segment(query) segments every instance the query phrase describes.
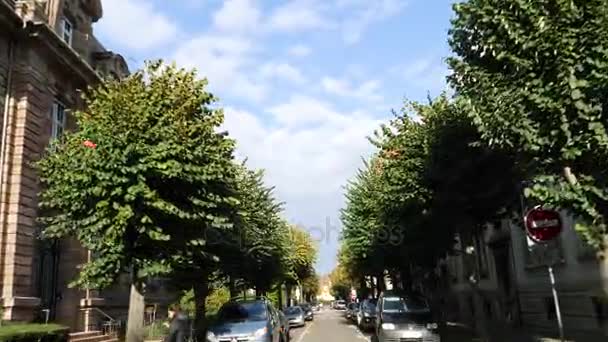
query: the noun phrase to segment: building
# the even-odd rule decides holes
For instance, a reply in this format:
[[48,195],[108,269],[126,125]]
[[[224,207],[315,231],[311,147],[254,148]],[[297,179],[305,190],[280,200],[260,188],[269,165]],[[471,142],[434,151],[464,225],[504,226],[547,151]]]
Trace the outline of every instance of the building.
[[[459,239],[455,249],[461,252],[444,260],[438,269],[446,292],[444,307],[450,320],[464,321],[473,325],[485,319],[508,324],[515,327],[523,327],[530,332],[557,334],[558,330],[557,318],[550,285],[547,264],[554,264],[554,270],[566,336],[583,341],[596,340],[598,336],[608,336],[608,261],[597,259],[594,251],[582,241],[574,228],[574,220],[567,215],[561,215],[564,219],[564,230],[558,239],[545,246],[533,244],[520,224],[508,219],[496,225],[489,225],[466,244]],[[467,246],[472,246],[475,252],[467,254]]]
[[[41,228],[37,221],[37,194],[39,190],[37,175],[30,164],[39,158],[51,140],[59,136],[66,130],[75,129],[75,123],[70,111],[83,108],[81,94],[88,86],[97,84],[103,76],[122,77],[130,73],[125,60],[119,55],[105,49],[93,36],[92,25],[103,17],[101,0],[0,0],[0,111],[1,115],[0,170],[0,247],[0,287],[2,291],[3,319],[8,320],[30,321],[35,319],[56,321],[68,325],[74,330],[83,330],[95,321],[96,308],[109,306],[102,293],[68,288],[68,284],[78,272],[78,266],[91,256],[76,242],[71,240],[43,241],[38,238]],[[108,291],[108,296],[112,297],[112,291]]]

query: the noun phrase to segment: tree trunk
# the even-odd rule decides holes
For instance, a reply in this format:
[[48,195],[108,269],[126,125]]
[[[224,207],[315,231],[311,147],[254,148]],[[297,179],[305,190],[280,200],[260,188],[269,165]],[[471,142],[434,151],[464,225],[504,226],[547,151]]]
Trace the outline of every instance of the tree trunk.
[[286,299],[287,301],[286,306],[291,306],[292,304],[291,299],[292,301],[291,294],[292,290],[291,285],[286,285]]
[[283,309],[283,294],[282,296],[283,288],[282,283],[279,283],[278,286],[278,309],[281,310]]
[[140,342],[144,340],[144,317],[145,305],[143,289],[143,283],[135,281],[131,283],[130,294],[127,327],[126,342]]
[[378,274],[376,278],[376,284],[377,296],[379,296],[382,291],[384,286],[383,285],[384,279],[383,274]]
[[360,278],[359,283],[361,293],[360,297],[363,299],[365,299],[369,297],[369,289],[367,286],[367,282],[365,276],[364,276]]
[[234,277],[230,275],[229,280],[229,287],[230,297],[233,298],[237,297],[238,295],[238,291],[236,287],[236,281]]
[[195,283],[193,289],[194,293],[195,309],[195,320],[194,325],[196,337],[200,340],[204,340],[205,333],[206,329],[206,300],[209,294],[209,284],[207,279],[199,279],[201,280]]

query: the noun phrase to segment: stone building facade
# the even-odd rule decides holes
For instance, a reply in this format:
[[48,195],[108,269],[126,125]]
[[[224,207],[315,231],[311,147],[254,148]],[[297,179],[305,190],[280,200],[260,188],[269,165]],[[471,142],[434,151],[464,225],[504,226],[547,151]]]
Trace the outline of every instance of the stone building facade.
[[[490,225],[473,240],[475,255],[461,254],[449,257],[442,262],[443,277],[448,294],[444,305],[449,320],[464,321],[474,326],[485,319],[491,323],[496,322],[542,334],[556,335],[558,331],[557,318],[550,285],[547,264],[553,264],[565,332],[567,337],[583,341],[594,341],[608,335],[608,260],[598,260],[593,249],[586,245],[574,229],[574,221],[570,216],[563,214],[564,230],[558,239],[545,246],[532,243],[521,226],[508,219],[496,225]],[[465,250],[468,244],[457,244],[456,250]],[[476,287],[471,286],[471,275],[476,277]]]
[[97,84],[104,76],[123,77],[129,74],[128,65],[121,56],[105,49],[93,36],[92,24],[103,17],[101,0],[0,0],[0,125],[1,129],[0,156],[0,284],[4,320],[30,321],[36,319],[56,321],[81,331],[87,323],[83,319],[85,311],[88,320],[93,307],[104,304],[99,293],[68,288],[68,284],[78,272],[78,267],[90,256],[77,242],[69,240],[55,241],[44,241],[38,238],[41,228],[37,222],[37,195],[40,189],[37,176],[31,164],[39,158],[51,141],[66,130],[75,129],[75,123],[70,111],[83,108],[81,94],[88,86]]

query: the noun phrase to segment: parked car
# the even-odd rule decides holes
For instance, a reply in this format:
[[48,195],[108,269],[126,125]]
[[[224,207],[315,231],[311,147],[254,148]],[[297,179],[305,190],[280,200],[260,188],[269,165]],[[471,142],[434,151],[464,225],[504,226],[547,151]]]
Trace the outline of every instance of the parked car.
[[212,323],[207,332],[206,341],[213,342],[239,340],[251,340],[267,342],[285,342],[285,337],[281,327],[280,317],[269,301],[265,299],[254,299],[256,300],[235,301],[231,301],[223,305],[218,312],[216,320]]
[[334,305],[334,308],[337,310],[346,310],[346,302],[343,300],[337,300]]
[[304,312],[306,322],[307,321],[313,321],[314,319],[314,315],[313,310],[311,305],[307,303],[302,303],[304,304],[300,304],[300,306]]
[[357,326],[362,330],[369,330],[373,329],[375,325],[376,315],[376,309],[377,299],[364,299],[361,303],[357,312],[356,317]]
[[388,291],[380,296],[378,300],[376,325],[375,330],[378,342],[399,341],[418,341],[441,342],[438,323],[434,318],[427,300],[420,296],[413,294]]
[[356,311],[357,313],[359,307],[359,303],[353,302],[352,302],[348,304],[345,312],[345,316],[347,320],[355,321],[356,317]]
[[290,306],[292,307],[287,307],[283,312],[285,315],[289,323],[290,328],[291,327],[301,327],[305,325],[305,314],[301,307],[297,306]]

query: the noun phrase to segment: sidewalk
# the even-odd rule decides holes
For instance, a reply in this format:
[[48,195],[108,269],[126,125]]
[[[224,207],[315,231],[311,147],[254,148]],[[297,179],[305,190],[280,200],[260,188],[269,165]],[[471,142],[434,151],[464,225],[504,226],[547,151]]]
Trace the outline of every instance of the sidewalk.
[[[466,325],[457,323],[449,322],[444,331],[444,337],[441,341],[450,342],[560,342],[559,336],[554,336],[550,334],[544,334],[540,335],[518,327],[512,327],[501,322],[495,322],[489,323],[489,331],[490,339],[487,341],[483,341],[472,328]],[[587,338],[574,340],[566,339],[567,342],[585,342],[606,341],[606,337],[598,336],[596,340]]]

